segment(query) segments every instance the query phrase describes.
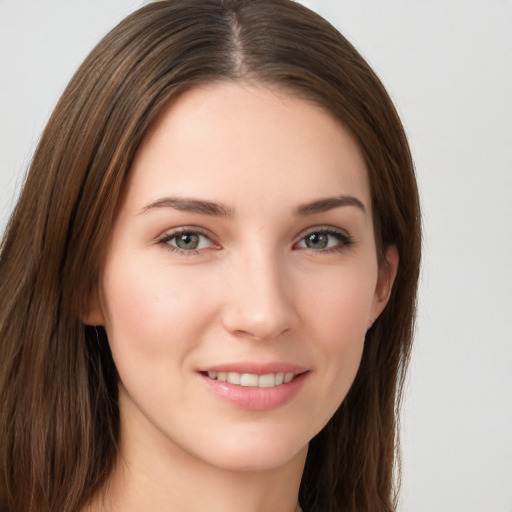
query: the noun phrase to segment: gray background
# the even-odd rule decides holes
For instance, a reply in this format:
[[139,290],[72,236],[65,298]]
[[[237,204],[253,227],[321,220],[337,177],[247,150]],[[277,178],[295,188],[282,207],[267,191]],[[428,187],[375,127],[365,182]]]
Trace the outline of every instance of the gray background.
[[[385,0],[313,0],[304,2],[330,20],[355,44],[381,77],[395,101],[410,137],[423,200],[425,251],[417,334],[403,415],[403,485],[400,511],[418,512],[512,512],[512,2],[508,0]],[[0,0],[0,226],[5,224],[32,153],[46,119],[72,73],[103,34],[128,13],[145,2],[132,0],[33,0]]]

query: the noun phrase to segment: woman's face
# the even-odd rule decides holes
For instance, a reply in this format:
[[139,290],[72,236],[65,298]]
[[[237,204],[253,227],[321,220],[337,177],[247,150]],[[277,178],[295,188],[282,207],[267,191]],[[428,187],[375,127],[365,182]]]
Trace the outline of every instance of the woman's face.
[[385,305],[397,263],[396,250],[388,250],[389,269],[378,272],[367,170],[357,146],[343,126],[324,110],[304,100],[263,87],[220,84],[189,90],[168,106],[143,141],[131,170],[106,258],[99,297],[88,316],[88,323],[105,325],[120,379],[120,404],[125,441],[134,432],[146,445],[163,446],[199,461],[227,469],[244,470],[276,467],[305,454],[309,440],[329,421],[350,388],[360,363],[366,330]]

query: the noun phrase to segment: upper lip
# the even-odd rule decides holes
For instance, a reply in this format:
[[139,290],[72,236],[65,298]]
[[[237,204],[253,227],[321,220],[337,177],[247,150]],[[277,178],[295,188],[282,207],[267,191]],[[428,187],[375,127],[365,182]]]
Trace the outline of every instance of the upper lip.
[[231,372],[243,374],[250,374],[263,375],[275,373],[290,373],[299,374],[308,371],[308,368],[303,366],[291,363],[281,362],[260,363],[256,362],[234,362],[232,363],[225,363],[212,365],[207,367],[203,367],[198,370],[200,372],[224,372],[228,373]]

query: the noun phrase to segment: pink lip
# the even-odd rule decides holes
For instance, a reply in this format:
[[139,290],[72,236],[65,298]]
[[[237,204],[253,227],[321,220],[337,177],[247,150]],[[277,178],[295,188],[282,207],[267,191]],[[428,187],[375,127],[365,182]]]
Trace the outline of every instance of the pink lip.
[[198,369],[201,372],[226,372],[247,373],[261,375],[273,373],[293,373],[298,374],[306,372],[308,368],[302,366],[281,362],[264,363],[248,362],[238,362],[236,363],[229,363],[210,366]]
[[[199,374],[206,387],[220,398],[239,408],[258,411],[270,410],[284,405],[293,399],[299,392],[307,379],[309,372],[306,368],[288,364],[278,363],[265,364],[251,363],[220,364],[206,369],[202,369]],[[273,373],[295,373],[296,377],[288,383],[275,386],[270,388],[246,387],[212,379],[208,377],[207,372],[225,372],[248,373],[262,375]]]

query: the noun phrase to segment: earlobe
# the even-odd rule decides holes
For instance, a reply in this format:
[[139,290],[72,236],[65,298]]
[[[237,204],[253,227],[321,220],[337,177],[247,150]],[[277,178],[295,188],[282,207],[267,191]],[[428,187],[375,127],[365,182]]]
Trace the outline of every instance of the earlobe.
[[399,256],[398,251],[395,245],[391,245],[387,248],[385,257],[386,261],[382,264],[379,273],[372,308],[372,316],[368,328],[372,327],[371,326],[382,312],[387,304],[390,296],[395,278],[398,270],[399,260]]

